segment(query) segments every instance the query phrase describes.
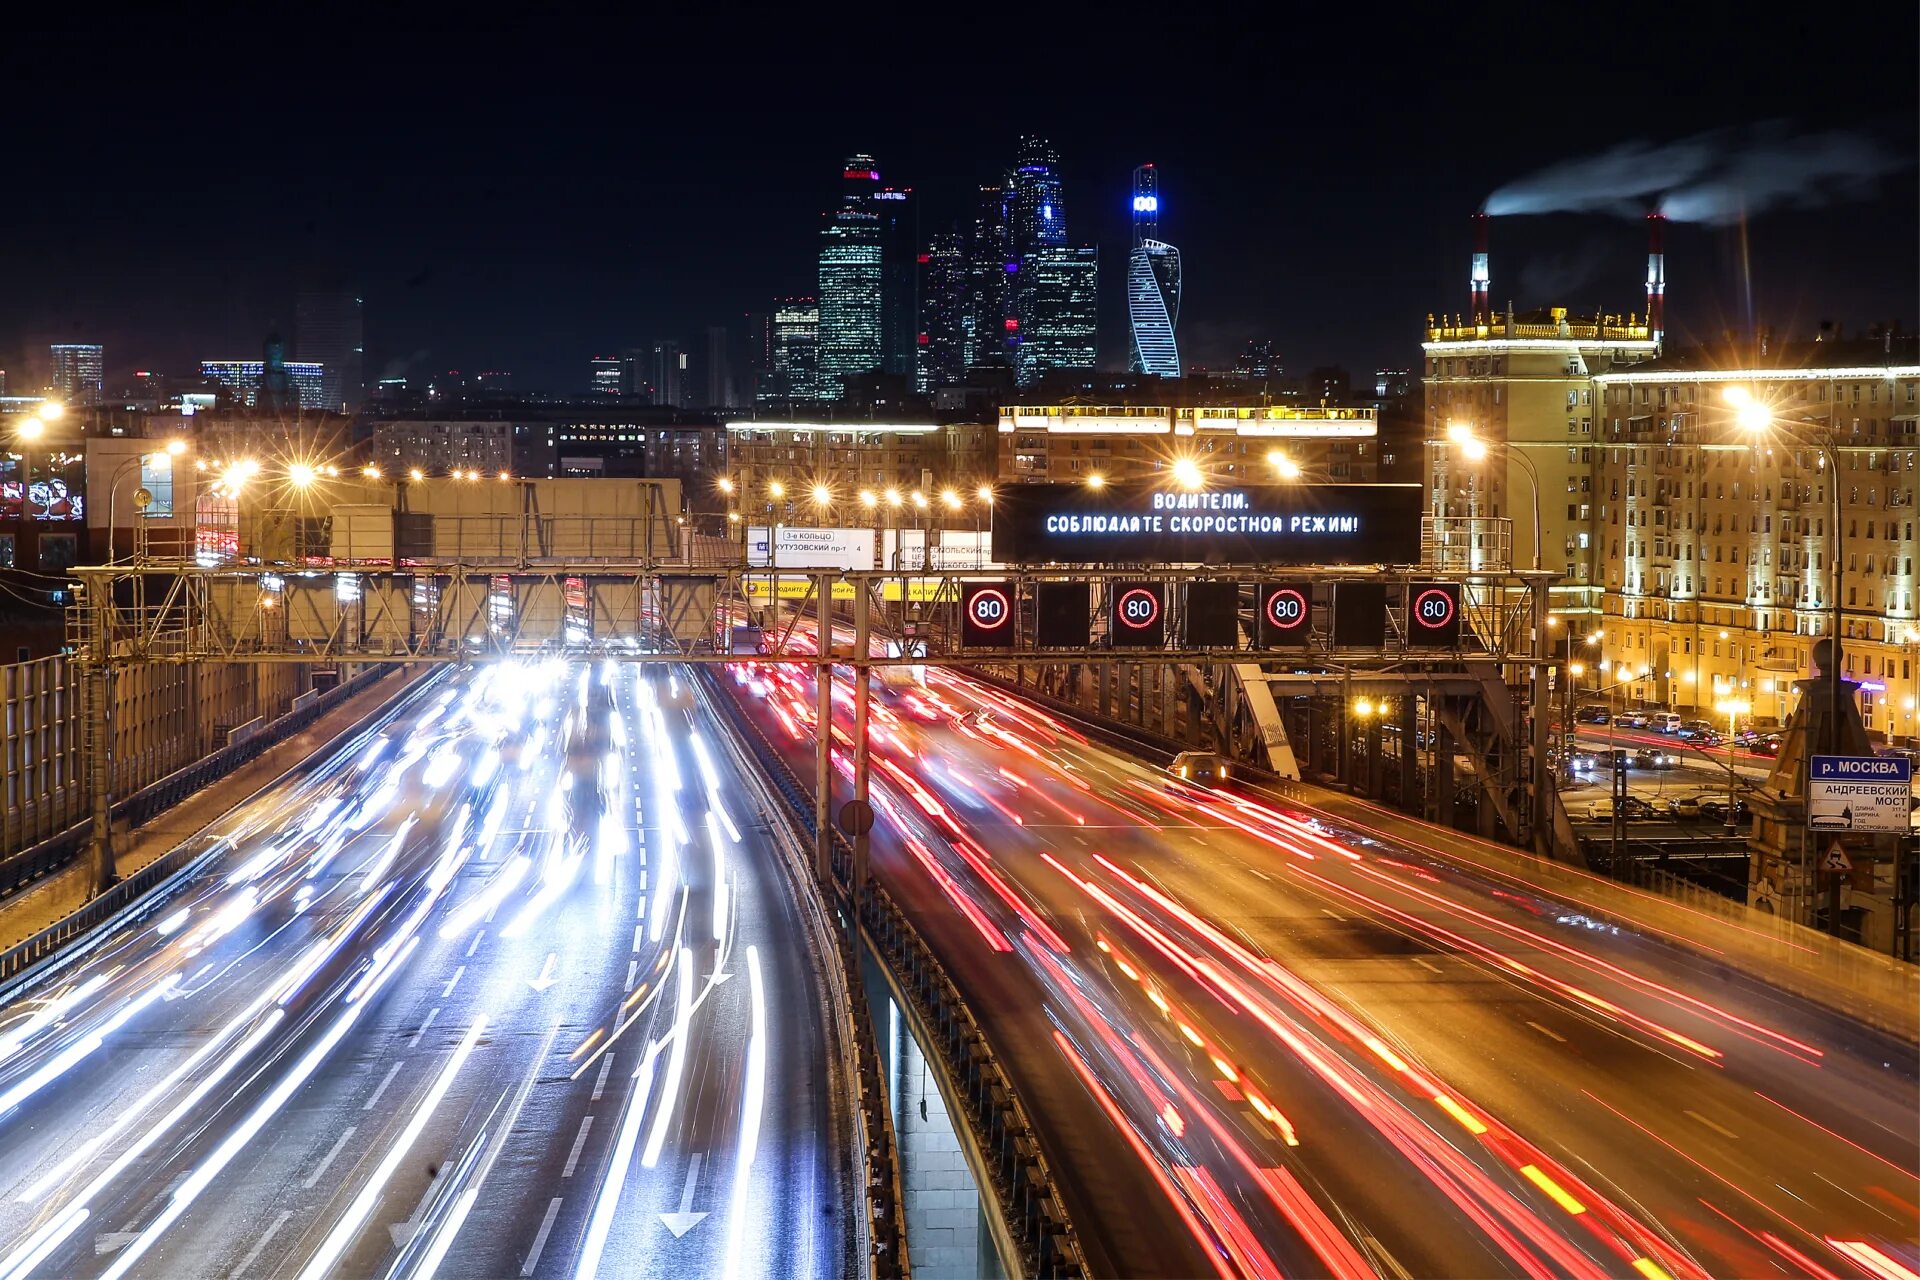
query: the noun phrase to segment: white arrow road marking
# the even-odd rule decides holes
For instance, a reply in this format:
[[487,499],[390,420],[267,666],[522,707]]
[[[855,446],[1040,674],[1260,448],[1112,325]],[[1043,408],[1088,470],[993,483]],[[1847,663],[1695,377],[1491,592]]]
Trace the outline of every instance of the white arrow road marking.
[[552,974],[558,954],[550,951],[538,978],[529,981],[528,985],[535,990],[543,992],[552,986],[558,980]]
[[703,1153],[695,1153],[691,1159],[680,1202],[679,1210],[675,1213],[661,1213],[659,1217],[676,1239],[682,1237],[707,1216],[708,1212],[690,1212],[691,1205],[699,1172],[703,1161]]
[[438,1182],[440,1172],[438,1168],[430,1178],[426,1189],[408,1219],[404,1222],[387,1224],[396,1248],[404,1247],[418,1231],[421,1218]]

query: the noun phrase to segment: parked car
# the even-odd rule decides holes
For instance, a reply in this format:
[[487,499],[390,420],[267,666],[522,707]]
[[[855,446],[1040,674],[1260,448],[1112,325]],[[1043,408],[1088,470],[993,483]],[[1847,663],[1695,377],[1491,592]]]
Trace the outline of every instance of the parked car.
[[[1626,819],[1630,821],[1645,820],[1651,818],[1654,812],[1652,806],[1646,801],[1634,796],[1629,796],[1625,798],[1622,810]],[[1590,802],[1588,808],[1589,818],[1598,821],[1610,821],[1613,815],[1613,797],[1605,796]]]
[[1602,705],[1587,705],[1579,708],[1575,715],[1576,723],[1604,725],[1609,722],[1610,714],[1608,708]]
[[1695,820],[1702,816],[1702,797],[1685,797],[1671,800],[1666,804],[1668,815],[1678,820]]
[[[1703,819],[1715,822],[1725,822],[1727,814],[1727,802],[1725,796],[1703,796],[1698,798],[1699,816]],[[1734,822],[1745,822],[1750,816],[1749,806],[1744,799],[1736,799],[1734,807]]]
[[1648,727],[1660,733],[1671,736],[1677,734],[1684,722],[1682,717],[1676,713],[1653,713],[1648,720]]
[[1631,728],[1646,728],[1648,721],[1648,714],[1641,711],[1623,711],[1614,717],[1613,722],[1616,726]]
[[1677,736],[1686,741],[1695,741],[1704,737],[1715,741],[1719,741],[1712,722],[1702,719],[1685,720],[1678,729]]
[[1676,754],[1664,750],[1649,748],[1644,748],[1635,752],[1632,758],[1632,767],[1645,770],[1663,770],[1675,768],[1679,762]]

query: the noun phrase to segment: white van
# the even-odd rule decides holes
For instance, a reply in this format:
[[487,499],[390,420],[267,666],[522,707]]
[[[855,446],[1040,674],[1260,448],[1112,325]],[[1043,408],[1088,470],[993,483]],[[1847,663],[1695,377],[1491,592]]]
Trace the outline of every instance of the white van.
[[1676,713],[1659,713],[1650,717],[1648,721],[1648,727],[1666,735],[1674,735],[1678,733],[1684,722],[1683,717]]

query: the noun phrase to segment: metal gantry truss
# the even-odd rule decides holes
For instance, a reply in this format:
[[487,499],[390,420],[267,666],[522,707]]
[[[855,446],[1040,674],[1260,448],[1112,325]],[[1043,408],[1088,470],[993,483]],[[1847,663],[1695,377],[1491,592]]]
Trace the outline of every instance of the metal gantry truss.
[[[1552,815],[1547,715],[1533,715],[1530,735],[1524,732],[1525,705],[1546,709],[1553,662],[1546,626],[1552,573],[1481,572],[1439,568],[1100,565],[908,572],[770,569],[599,557],[535,558],[524,554],[488,559],[204,564],[188,559],[146,559],[74,569],[80,587],[69,615],[69,648],[97,689],[85,704],[97,780],[107,778],[112,735],[105,720],[114,669],[136,663],[468,663],[501,658],[573,657],[645,663],[789,662],[821,667],[955,666],[1160,665],[1263,673],[1262,679],[1319,678],[1417,697],[1448,671],[1486,688],[1531,686],[1530,698],[1502,698],[1487,719],[1485,759],[1498,762],[1496,805],[1509,828],[1541,845]],[[1225,580],[1249,585],[1278,579],[1296,583],[1459,584],[1462,619],[1459,642],[1450,648],[1418,644],[1396,624],[1377,648],[1338,646],[1323,632],[1299,647],[1260,648],[1258,626],[1244,624],[1235,647],[1181,648],[1174,627],[1162,647],[1116,646],[1102,634],[1097,608],[1085,643],[1067,647],[965,646],[958,612],[966,582],[1007,582],[1017,608],[1030,608],[1036,589],[1048,583],[1086,583],[1097,602],[1117,583],[1160,582],[1176,618],[1186,583]],[[113,878],[104,782],[96,782],[96,852],[102,886]],[[833,643],[826,655],[798,623],[803,615],[816,617],[822,636],[839,623],[854,626],[853,644]]]

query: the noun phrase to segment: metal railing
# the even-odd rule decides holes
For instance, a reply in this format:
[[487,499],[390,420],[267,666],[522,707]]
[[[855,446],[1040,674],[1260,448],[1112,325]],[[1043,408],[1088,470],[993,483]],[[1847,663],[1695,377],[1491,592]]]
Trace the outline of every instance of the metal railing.
[[[1022,1273],[1038,1280],[1076,1280],[1086,1274],[1079,1245],[1028,1112],[966,1002],[928,944],[887,891],[870,880],[867,901],[858,908],[859,928],[936,1042],[922,1047],[943,1067],[963,1107],[959,1113],[983,1159],[1001,1219],[1021,1253]],[[713,700],[736,731],[747,741],[797,822],[808,834],[814,831],[814,800],[766,737],[723,688]],[[844,910],[851,910],[852,849],[848,842],[836,832],[833,861],[835,886]],[[884,1081],[872,1096],[880,1110],[886,1111]]]
[[[173,888],[190,877],[202,859],[220,850],[221,840],[191,840],[123,879],[79,909],[0,954],[0,1000],[5,998],[15,979],[122,913],[137,919],[164,903]],[[114,807],[114,819],[141,823],[258,756],[263,750],[306,728],[327,711],[391,672],[375,668],[345,682],[300,710],[279,718],[258,736],[216,752],[131,796]],[[84,847],[87,825],[83,823],[28,851],[0,863],[7,892],[76,858]],[[51,857],[61,855],[24,878],[11,878],[13,864],[37,855]],[[378,730],[398,712],[404,699],[395,699],[359,732],[361,738]],[[311,757],[267,785],[271,786],[307,766]],[[65,842],[60,850],[46,849],[57,842]]]

